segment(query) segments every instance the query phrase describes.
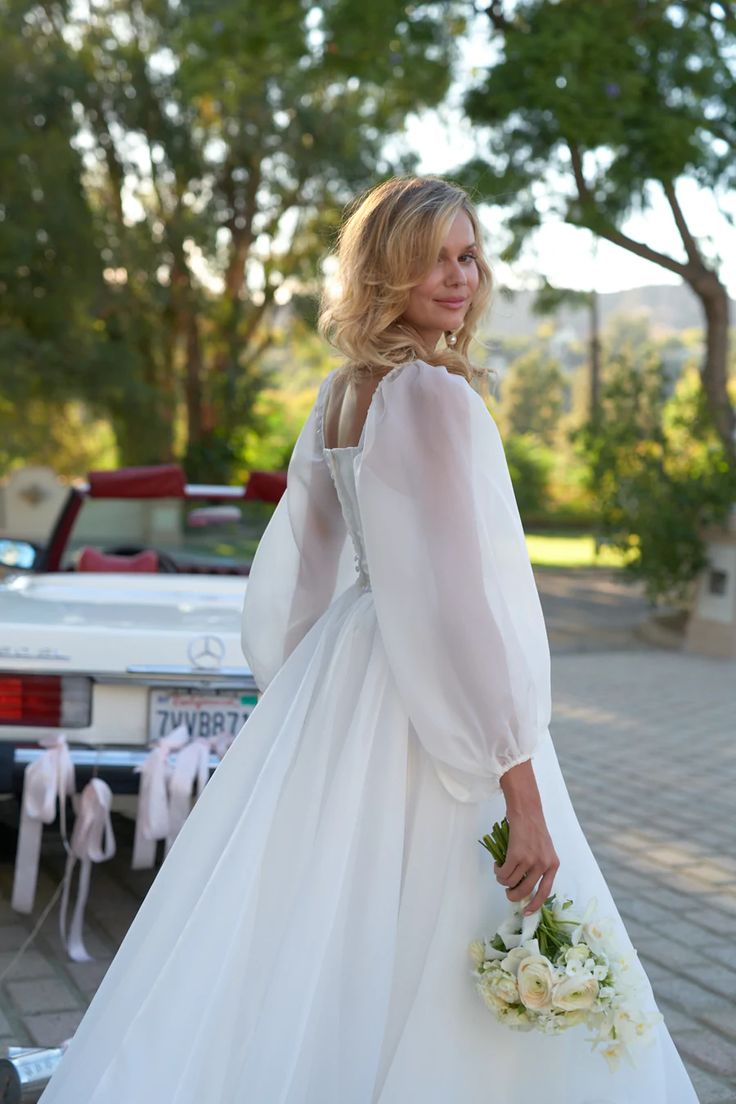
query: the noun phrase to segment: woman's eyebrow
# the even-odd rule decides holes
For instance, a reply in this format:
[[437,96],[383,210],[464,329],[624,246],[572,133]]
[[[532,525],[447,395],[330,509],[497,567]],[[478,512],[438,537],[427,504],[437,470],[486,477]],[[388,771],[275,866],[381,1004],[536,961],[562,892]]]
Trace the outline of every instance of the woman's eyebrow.
[[[477,244],[474,240],[473,242],[469,244],[462,247],[459,251],[461,253],[477,248]],[[446,246],[442,246],[440,252],[441,254],[447,252]]]

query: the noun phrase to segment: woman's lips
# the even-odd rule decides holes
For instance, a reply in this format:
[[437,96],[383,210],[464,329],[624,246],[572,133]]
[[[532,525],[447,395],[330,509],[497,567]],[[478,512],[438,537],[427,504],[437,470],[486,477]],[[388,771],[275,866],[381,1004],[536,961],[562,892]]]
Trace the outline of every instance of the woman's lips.
[[438,304],[454,309],[465,305],[466,301],[465,299],[445,299],[443,300],[435,300]]

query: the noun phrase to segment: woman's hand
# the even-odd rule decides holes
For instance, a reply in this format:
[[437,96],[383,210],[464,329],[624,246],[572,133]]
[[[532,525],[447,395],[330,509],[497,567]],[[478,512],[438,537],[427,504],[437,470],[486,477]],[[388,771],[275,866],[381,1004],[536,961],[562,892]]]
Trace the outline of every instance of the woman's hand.
[[501,785],[506,798],[509,838],[506,860],[502,866],[494,863],[494,870],[498,882],[507,887],[506,897],[511,901],[517,902],[532,894],[538,883],[538,888],[524,910],[525,916],[538,910],[550,894],[559,865],[559,860],[547,828],[532,766],[529,761],[512,768],[501,777]]

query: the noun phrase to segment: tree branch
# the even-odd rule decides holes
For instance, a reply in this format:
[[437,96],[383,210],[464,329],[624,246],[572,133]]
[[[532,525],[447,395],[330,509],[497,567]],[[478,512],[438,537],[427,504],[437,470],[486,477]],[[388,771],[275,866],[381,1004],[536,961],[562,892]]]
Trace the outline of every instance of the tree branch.
[[511,22],[507,18],[502,7],[502,0],[490,0],[490,2],[484,10],[489,19],[496,30],[504,32],[510,30],[512,26]]
[[[612,242],[642,258],[674,272],[686,280],[692,276],[692,270],[690,266],[652,248],[644,243],[632,238],[610,224],[596,225],[594,233],[598,236]],[[581,206],[596,210],[595,197],[588,185],[583,172],[581,152],[574,141],[568,140],[574,177]]]
[[683,213],[676,195],[673,181],[662,182],[664,192],[670,206],[687,255],[692,264],[703,265],[703,260],[699,248],[688,227]]

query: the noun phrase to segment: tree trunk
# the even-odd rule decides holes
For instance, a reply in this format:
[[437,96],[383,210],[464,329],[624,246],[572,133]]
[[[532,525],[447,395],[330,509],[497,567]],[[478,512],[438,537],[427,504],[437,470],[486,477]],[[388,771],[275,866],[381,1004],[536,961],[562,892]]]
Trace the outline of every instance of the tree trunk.
[[599,300],[597,291],[592,289],[590,295],[590,391],[589,395],[590,403],[590,419],[593,424],[597,423],[600,411],[600,354],[601,350],[600,331]]
[[687,281],[701,302],[705,318],[706,346],[701,369],[701,379],[713,421],[732,462],[736,465],[736,416],[728,394],[728,382],[730,305],[727,291],[714,272],[704,269]]
[[185,381],[187,424],[187,446],[198,445],[202,440],[204,428],[203,419],[202,351],[196,314],[190,307],[186,315],[186,348]]

